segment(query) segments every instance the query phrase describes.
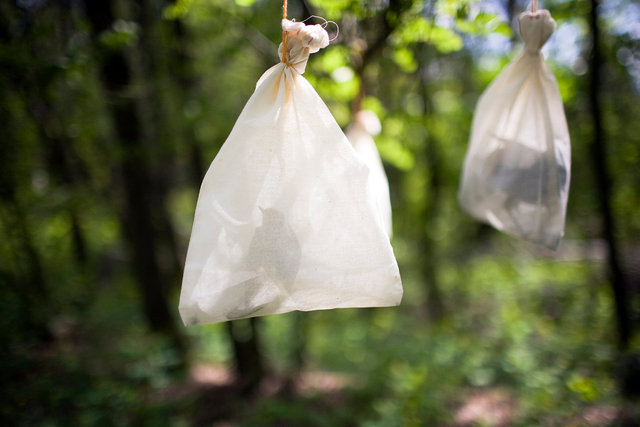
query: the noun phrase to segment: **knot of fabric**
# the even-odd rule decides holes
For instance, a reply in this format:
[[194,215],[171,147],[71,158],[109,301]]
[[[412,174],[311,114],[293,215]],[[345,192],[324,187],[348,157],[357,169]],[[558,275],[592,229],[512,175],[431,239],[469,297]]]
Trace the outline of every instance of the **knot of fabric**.
[[554,33],[556,27],[556,23],[551,16],[548,10],[541,9],[535,12],[529,11],[521,13],[518,18],[520,28],[520,32],[525,43],[525,50],[530,53],[534,54],[538,53],[549,38]]
[[[310,54],[316,52],[329,45],[329,37],[327,31],[320,25],[306,25],[303,23],[282,19],[283,39],[283,43],[280,44],[278,51],[279,56],[282,62],[293,68],[300,74],[304,73],[308,59]],[[286,53],[283,53],[283,45],[286,45]]]

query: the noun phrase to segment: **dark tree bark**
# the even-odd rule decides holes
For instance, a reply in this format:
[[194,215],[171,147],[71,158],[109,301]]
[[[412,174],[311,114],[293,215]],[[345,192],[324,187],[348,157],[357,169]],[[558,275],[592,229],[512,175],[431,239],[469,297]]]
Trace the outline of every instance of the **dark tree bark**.
[[142,54],[136,56],[138,66],[132,66],[133,76],[145,82],[148,88],[138,105],[140,115],[144,116],[142,134],[145,150],[154,150],[157,154],[149,158],[149,176],[152,184],[149,197],[152,208],[153,221],[157,226],[161,251],[158,256],[164,260],[160,268],[172,279],[172,285],[178,285],[182,267],[180,252],[173,223],[166,207],[166,203],[177,166],[175,161],[177,149],[176,139],[178,134],[176,120],[172,116],[165,92],[173,94],[174,87],[169,80],[169,51],[165,46],[170,45],[169,24],[161,20],[162,4],[154,0],[136,0],[138,20],[140,25],[140,42]]
[[[424,163],[429,196],[425,201],[425,205],[420,213],[420,232],[419,244],[423,259],[421,269],[422,275],[425,281],[427,293],[426,309],[428,318],[433,321],[441,320],[445,312],[444,301],[438,279],[438,261],[437,244],[434,240],[431,231],[434,227],[433,219],[437,218],[440,201],[440,160],[438,152],[437,142],[433,136],[427,135],[424,142],[424,150],[422,157]],[[420,91],[425,111],[423,116],[427,117],[431,104],[432,104],[427,83],[426,63],[421,60],[427,56],[426,46],[423,46],[420,63],[418,70],[420,82]],[[427,129],[427,122],[424,127]]]
[[[200,83],[192,69],[192,62],[187,52],[190,37],[187,29],[181,19],[174,20],[173,30],[176,49],[173,55],[174,59],[170,64],[173,77],[177,80],[180,91],[181,107],[185,108],[191,94],[197,91]],[[189,175],[195,188],[199,188],[205,173],[205,162],[201,147],[198,143],[193,126],[186,125],[182,130],[181,134],[189,151],[189,169],[191,173]]]
[[8,285],[12,287],[18,298],[20,306],[20,324],[19,333],[26,338],[34,337],[40,341],[46,341],[50,339],[51,335],[48,328],[48,322],[52,313],[51,300],[40,255],[35,246],[28,222],[28,218],[21,204],[15,196],[15,190],[6,186],[11,182],[0,182],[2,189],[2,197],[0,201],[0,220],[6,232],[4,236],[13,249],[13,259],[7,260],[10,264],[16,262],[12,271],[4,271],[4,268],[0,268],[0,276],[4,276],[8,282],[2,286]]
[[[20,185],[21,177],[25,171],[20,168],[20,148],[16,142],[20,140],[18,127],[24,124],[12,117],[10,93],[12,88],[19,91],[28,89],[28,82],[24,77],[30,73],[30,65],[21,57],[16,57],[11,61],[3,61],[0,82],[0,114],[2,126],[0,127],[0,224],[3,232],[2,237],[11,249],[11,258],[4,260],[0,264],[0,282],[14,291],[19,305],[20,327],[15,331],[24,338],[34,338],[43,341],[51,338],[47,324],[53,310],[46,273],[31,227],[28,212],[20,195],[21,190]],[[0,43],[7,47],[23,49],[22,38],[26,38],[30,27],[28,22],[24,22],[23,32],[19,35],[8,31],[13,16],[20,14],[15,5],[6,5],[0,8]]]
[[[142,125],[135,98],[123,95],[132,82],[132,71],[124,49],[99,49],[102,55],[100,63],[100,74],[110,99],[109,110],[113,124],[116,142],[122,154],[119,163],[124,198],[121,213],[121,222],[123,231],[130,253],[145,316],[150,329],[167,334],[172,338],[176,347],[184,353],[186,349],[181,336],[177,329],[169,308],[166,296],[166,283],[158,264],[158,253],[157,237],[152,218],[151,182],[147,158],[142,142]],[[101,33],[110,29],[115,18],[112,8],[115,6],[113,1],[85,1],[85,8],[89,21],[92,26],[93,37],[97,40]]]
[[[58,184],[66,187],[73,192],[78,189],[78,181],[87,178],[85,174],[72,166],[69,150],[72,145],[70,140],[62,136],[60,130],[62,126],[58,124],[54,125],[52,122],[57,121],[54,104],[49,95],[50,88],[45,85],[38,85],[36,82],[37,92],[30,95],[31,100],[29,109],[36,124],[40,138],[47,160],[48,168]],[[72,246],[74,250],[74,258],[78,267],[82,269],[86,268],[89,258],[86,240],[75,202],[71,200],[66,207],[71,225],[71,232]]]
[[[27,214],[17,195],[18,189],[14,164],[14,148],[9,144],[0,156],[0,220],[5,233],[3,237],[12,248],[13,259],[4,260],[8,269],[3,275],[12,276],[7,280],[13,284],[13,288],[20,302],[21,324],[24,336],[32,335],[44,341],[49,338],[47,323],[50,312],[50,296],[40,255],[34,242]],[[16,141],[13,125],[10,120],[2,128],[0,135],[4,141]]]
[[239,385],[242,394],[249,395],[257,391],[264,377],[264,366],[261,355],[259,339],[258,318],[251,318],[240,320],[226,322],[227,330],[233,346],[234,364],[236,379]]
[[[73,142],[65,133],[63,119],[53,93],[54,87],[61,76],[61,71],[48,65],[45,69],[30,68],[27,74],[27,88],[28,111],[38,130],[39,138],[49,171],[54,180],[56,185],[65,187],[73,193],[78,189],[80,183],[88,178],[88,174],[75,154]],[[75,261],[80,269],[86,269],[88,261],[88,250],[81,219],[74,198],[65,206],[71,225],[71,237]],[[59,0],[50,4],[49,8],[55,12],[55,16],[61,30],[52,35],[57,38],[56,48],[58,56],[64,51],[66,46],[73,34],[72,24],[69,17],[67,1]],[[37,58],[43,53],[31,43],[29,49],[32,57]]]
[[296,393],[296,388],[298,381],[305,366],[307,355],[307,339],[309,319],[309,312],[304,312],[297,311],[290,313],[291,323],[289,355],[289,364],[287,372],[285,374],[283,390],[284,395],[291,397]]
[[595,175],[597,196],[603,221],[603,234],[608,246],[607,262],[610,281],[614,297],[620,347],[626,350],[631,334],[631,324],[625,280],[619,258],[619,250],[615,230],[614,218],[610,202],[611,194],[611,180],[607,165],[606,141],[600,105],[601,77],[600,69],[602,60],[600,49],[598,14],[599,0],[591,0],[591,9],[589,15],[589,23],[591,39],[590,73],[589,88],[589,100],[593,125],[594,139],[591,144],[592,157]]

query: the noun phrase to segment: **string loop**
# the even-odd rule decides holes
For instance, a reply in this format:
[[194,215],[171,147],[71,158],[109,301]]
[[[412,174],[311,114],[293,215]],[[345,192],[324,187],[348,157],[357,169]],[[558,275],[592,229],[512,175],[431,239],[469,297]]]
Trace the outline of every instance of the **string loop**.
[[331,42],[337,39],[339,35],[339,28],[338,24],[334,21],[329,21],[324,18],[325,17],[314,15],[312,15],[302,21],[303,23],[313,18],[318,19],[324,21],[320,24],[323,28],[327,28],[329,24],[333,24],[336,28],[336,35],[328,40]]
[[[329,24],[335,25],[336,29],[336,35],[328,41],[331,42],[338,38],[339,34],[339,27],[337,23],[333,21],[329,21],[320,16],[312,15],[307,18],[301,22],[303,23],[313,18],[319,19],[323,21],[322,27],[326,29]],[[287,32],[283,28],[282,35],[282,55],[281,62],[290,65],[286,58],[287,54]],[[283,0],[283,20],[287,20],[287,14],[288,0]],[[295,19],[291,20],[295,22]]]

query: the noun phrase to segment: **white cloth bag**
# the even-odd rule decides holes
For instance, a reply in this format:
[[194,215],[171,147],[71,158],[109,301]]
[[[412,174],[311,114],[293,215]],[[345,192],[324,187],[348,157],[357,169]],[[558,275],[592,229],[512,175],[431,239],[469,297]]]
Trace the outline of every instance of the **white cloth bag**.
[[518,58],[508,65],[486,90],[478,101],[473,122],[469,148],[466,155],[458,197],[463,208],[472,216],[504,232],[556,250],[563,235],[570,177],[570,140],[562,102],[554,76],[546,64],[540,50],[554,31],[556,24],[546,9],[535,12],[524,12],[519,17],[520,31],[525,43],[524,50]]
[[392,236],[392,210],[389,191],[389,185],[385,170],[373,137],[381,132],[381,124],[378,118],[374,112],[367,110],[363,110],[356,113],[353,124],[347,129],[346,136],[353,146],[361,160],[363,160],[369,169],[369,176],[370,188],[372,192],[380,218],[388,235]]
[[[398,267],[388,238],[379,219],[368,186],[368,169],[360,160],[318,94],[302,75],[309,55],[328,45],[328,35],[322,27],[283,20],[282,24],[287,40],[285,60],[265,72],[203,180],[197,204],[181,290],[179,311],[186,326],[300,310],[304,311],[348,307],[392,306],[400,304],[402,289]],[[282,59],[282,44],[279,50]]]

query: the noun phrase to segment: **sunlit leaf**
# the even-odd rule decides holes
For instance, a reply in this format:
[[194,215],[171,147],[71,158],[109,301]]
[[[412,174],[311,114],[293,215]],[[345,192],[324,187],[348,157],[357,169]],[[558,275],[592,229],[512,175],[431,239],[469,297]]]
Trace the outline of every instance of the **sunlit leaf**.
[[117,20],[111,29],[102,33],[100,36],[100,42],[107,48],[115,50],[119,50],[133,45],[137,42],[139,29],[138,24],[132,21]]
[[407,48],[396,48],[394,52],[393,58],[396,63],[402,70],[409,73],[414,71],[417,69],[418,65],[411,50]]
[[163,16],[165,19],[172,20],[181,18],[188,13],[194,0],[178,0],[174,3],[166,6],[163,12]]
[[399,140],[383,135],[376,138],[376,144],[383,160],[401,170],[409,170],[414,167],[415,160],[413,154],[402,145]]
[[256,1],[257,0],[234,0],[237,5],[244,7],[249,7],[253,5]]
[[432,24],[432,22],[423,17],[418,17],[408,23],[397,33],[396,38],[397,43],[404,44],[423,42],[431,44],[439,50],[444,53],[460,50],[464,45],[462,38],[451,29],[440,27]]

